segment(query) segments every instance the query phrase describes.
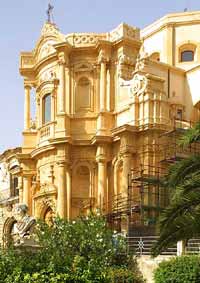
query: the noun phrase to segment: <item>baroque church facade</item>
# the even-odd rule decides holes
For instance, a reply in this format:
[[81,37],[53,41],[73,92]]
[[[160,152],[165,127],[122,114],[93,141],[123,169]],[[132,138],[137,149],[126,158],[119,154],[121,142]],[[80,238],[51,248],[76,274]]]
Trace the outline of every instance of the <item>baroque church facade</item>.
[[[40,38],[32,51],[22,52],[20,58],[20,73],[24,80],[24,121],[23,142],[20,148],[7,151],[0,156],[1,164],[6,163],[5,167],[16,188],[15,196],[9,195],[2,199],[0,204],[2,212],[2,233],[11,233],[13,220],[12,213],[16,202],[28,204],[30,215],[47,220],[57,214],[61,217],[72,219],[92,209],[100,209],[103,213],[112,217],[116,213],[114,221],[118,221],[117,217],[121,217],[121,225],[127,226],[127,220],[122,214],[132,215],[132,224],[138,225],[141,214],[141,205],[149,206],[145,212],[146,218],[140,225],[149,226],[151,221],[156,215],[157,208],[165,204],[165,197],[160,194],[157,188],[149,187],[147,194],[141,195],[143,188],[140,177],[160,174],[167,169],[169,162],[163,162],[168,152],[168,159],[175,146],[176,129],[186,129],[200,119],[200,97],[198,85],[198,78],[200,74],[200,40],[197,36],[200,32],[200,11],[167,15],[142,30],[123,23],[110,32],[100,34],[90,33],[74,33],[65,35],[60,32],[56,25],[50,22],[45,23]],[[31,117],[31,95],[35,96],[35,109],[36,117]],[[137,168],[140,174],[134,184],[131,179]],[[132,182],[130,198],[130,182]]]

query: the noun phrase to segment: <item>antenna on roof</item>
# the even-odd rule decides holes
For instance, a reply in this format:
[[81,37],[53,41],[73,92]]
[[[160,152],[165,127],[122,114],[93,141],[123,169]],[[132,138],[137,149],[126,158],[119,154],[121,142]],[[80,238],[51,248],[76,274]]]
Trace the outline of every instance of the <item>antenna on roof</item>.
[[51,5],[51,4],[49,1],[47,12],[46,10],[47,18],[47,22],[50,23],[54,23],[53,11],[54,7],[55,6]]

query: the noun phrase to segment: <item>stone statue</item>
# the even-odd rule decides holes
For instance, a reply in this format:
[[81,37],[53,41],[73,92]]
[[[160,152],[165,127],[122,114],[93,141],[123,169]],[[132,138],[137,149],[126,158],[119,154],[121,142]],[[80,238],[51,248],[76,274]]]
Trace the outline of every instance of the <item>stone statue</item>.
[[15,209],[14,212],[14,217],[16,220],[17,221],[15,225],[13,239],[14,237],[14,245],[28,245],[33,243],[33,241],[32,237],[34,228],[36,224],[36,220],[32,217],[28,215],[28,206],[25,204],[18,204]]

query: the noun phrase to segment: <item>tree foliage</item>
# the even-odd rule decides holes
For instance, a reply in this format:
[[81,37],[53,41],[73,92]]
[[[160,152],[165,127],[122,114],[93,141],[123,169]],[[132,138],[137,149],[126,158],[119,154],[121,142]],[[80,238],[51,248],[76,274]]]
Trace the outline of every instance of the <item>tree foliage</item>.
[[0,255],[0,282],[9,283],[30,283],[34,282],[41,283],[56,283],[70,282],[72,283],[115,282],[115,275],[124,276],[126,282],[133,282],[138,283],[143,282],[138,273],[136,262],[134,256],[127,254],[126,247],[126,241],[123,237],[113,233],[107,226],[105,220],[101,215],[97,216],[92,214],[88,216],[79,218],[75,221],[69,222],[59,218],[55,218],[54,225],[50,226],[43,222],[39,222],[36,231],[36,237],[41,248],[36,253],[30,250],[17,251],[13,248],[6,251],[2,251]]

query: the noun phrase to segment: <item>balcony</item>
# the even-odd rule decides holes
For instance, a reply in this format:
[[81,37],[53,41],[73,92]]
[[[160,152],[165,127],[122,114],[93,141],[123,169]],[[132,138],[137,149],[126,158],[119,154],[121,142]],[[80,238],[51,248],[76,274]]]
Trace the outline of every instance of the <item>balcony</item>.
[[48,144],[50,139],[54,138],[55,132],[55,122],[51,122],[47,124],[40,128],[39,129],[39,143],[38,141],[39,146],[43,146]]

